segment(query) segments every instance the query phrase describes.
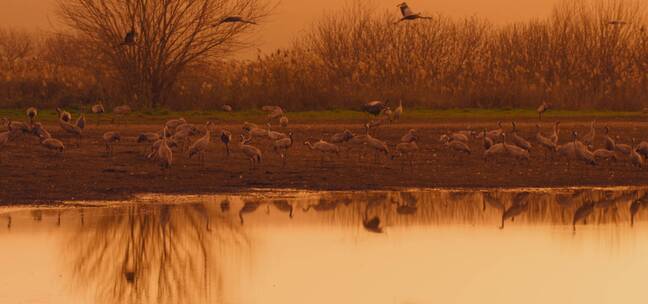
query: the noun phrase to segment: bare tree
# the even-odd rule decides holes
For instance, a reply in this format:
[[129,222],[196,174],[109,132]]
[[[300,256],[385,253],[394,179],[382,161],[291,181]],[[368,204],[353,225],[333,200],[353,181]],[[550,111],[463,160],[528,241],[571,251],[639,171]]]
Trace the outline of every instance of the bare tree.
[[[191,65],[215,58],[224,56],[248,45],[247,40],[254,24],[268,15],[270,8],[269,3],[262,0],[158,0],[154,1],[142,0],[58,0],[58,12],[66,24],[87,43],[81,47],[88,47],[97,54],[96,60],[103,60],[115,69],[116,75],[123,85],[128,97],[152,107],[164,105],[169,93],[181,74]],[[128,33],[135,33],[129,38],[123,38]]]
[[8,63],[12,63],[17,60],[26,57],[32,51],[33,45],[33,38],[28,33],[14,30],[4,30],[0,29],[0,59],[5,59]]

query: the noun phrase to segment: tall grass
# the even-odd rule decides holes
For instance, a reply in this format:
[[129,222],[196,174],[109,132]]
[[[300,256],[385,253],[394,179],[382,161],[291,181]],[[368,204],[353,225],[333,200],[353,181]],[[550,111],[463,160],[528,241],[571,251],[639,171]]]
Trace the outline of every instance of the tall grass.
[[[638,0],[566,0],[557,5],[549,17],[499,26],[476,17],[459,20],[436,14],[433,19],[394,24],[397,12],[379,12],[367,9],[360,3],[317,20],[308,33],[298,38],[290,48],[259,56],[254,60],[209,62],[193,67],[181,77],[167,106],[176,109],[214,109],[227,102],[240,110],[266,104],[280,104],[290,110],[311,110],[356,107],[363,102],[373,99],[401,100],[409,106],[436,108],[530,108],[546,100],[563,109],[593,109],[634,110],[643,108],[648,100],[648,37],[645,4]],[[109,67],[93,67],[90,62],[54,65],[43,58],[44,63],[23,69],[9,78],[0,74],[0,106],[21,105],[25,102],[59,103],[71,100],[86,102],[101,98],[111,105],[128,101],[129,92],[119,92],[112,83]],[[626,25],[609,25],[610,20],[623,20]],[[36,88],[43,85],[43,79],[47,84],[47,92]],[[61,68],[55,73],[50,72],[51,68]]]

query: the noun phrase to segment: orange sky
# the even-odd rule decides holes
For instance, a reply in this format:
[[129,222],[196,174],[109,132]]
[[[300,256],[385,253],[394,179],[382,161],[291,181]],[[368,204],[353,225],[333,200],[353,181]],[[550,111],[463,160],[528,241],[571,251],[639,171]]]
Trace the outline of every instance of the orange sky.
[[[560,0],[416,0],[409,0],[408,2],[414,11],[420,11],[428,13],[434,13],[438,12],[457,17],[476,15],[486,17],[497,22],[519,21],[535,17],[543,17],[549,13],[553,4]],[[348,0],[279,0],[280,3],[273,15],[266,23],[259,28],[259,47],[264,50],[270,50],[280,47],[288,46],[292,39],[308,28],[312,21],[326,11],[332,11],[348,2]],[[0,0],[0,27],[12,26],[33,29],[49,30],[55,21],[52,11],[55,0]],[[373,0],[372,2],[375,7],[382,9],[390,9],[394,11],[395,16],[399,15],[396,6],[401,0]]]

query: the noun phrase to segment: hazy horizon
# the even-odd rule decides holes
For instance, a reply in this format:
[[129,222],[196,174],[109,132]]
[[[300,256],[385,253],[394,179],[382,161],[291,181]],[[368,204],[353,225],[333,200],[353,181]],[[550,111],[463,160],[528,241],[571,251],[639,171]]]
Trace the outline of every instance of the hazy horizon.
[[[351,1],[347,0],[319,0],[315,1],[281,0],[272,14],[259,28],[255,34],[257,43],[248,54],[258,48],[265,52],[280,48],[289,46],[292,41],[310,27],[315,20],[328,12],[333,12]],[[414,11],[419,11],[431,14],[439,13],[457,18],[475,16],[486,18],[496,23],[512,22],[547,16],[553,5],[560,0],[493,0],[486,2],[479,0],[438,0],[434,1],[412,0],[408,2]],[[35,31],[48,31],[57,25],[54,9],[56,0],[3,0],[0,9],[0,27],[9,27]],[[395,5],[400,1],[390,0],[374,0],[367,3],[379,10],[392,10],[395,17],[399,15]]]

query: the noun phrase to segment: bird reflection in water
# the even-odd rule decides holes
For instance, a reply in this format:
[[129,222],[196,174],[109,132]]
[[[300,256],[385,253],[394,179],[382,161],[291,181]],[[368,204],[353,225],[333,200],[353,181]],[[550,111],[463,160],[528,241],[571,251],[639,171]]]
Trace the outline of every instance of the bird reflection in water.
[[230,201],[227,199],[225,199],[221,201],[220,205],[220,209],[222,213],[224,213],[229,212],[230,208]]
[[244,205],[243,206],[239,211],[239,213],[238,213],[241,225],[245,224],[244,223],[244,219],[242,215],[255,212],[260,206],[262,202],[254,200],[256,201],[245,201]]
[[[289,218],[293,219],[293,206],[287,200],[283,199],[281,200],[273,200],[272,203],[273,206],[280,211],[285,213],[289,213]],[[269,208],[270,206],[268,204],[267,208],[267,212],[269,212]]]
[[514,221],[515,217],[518,216],[527,211],[529,206],[528,199],[530,195],[528,192],[520,192],[513,195],[511,207],[503,211],[501,219],[501,224],[499,228],[503,229],[506,220],[511,219],[511,221]]
[[502,215],[500,229],[504,229],[504,224],[506,220],[511,219],[513,222],[515,217],[520,215],[526,211],[528,210],[528,202],[524,201],[526,202],[521,202],[513,205],[504,211]]
[[366,204],[364,214],[362,220],[363,227],[368,231],[374,233],[382,233],[383,231],[380,218],[378,216],[374,216],[370,218],[368,214],[371,204]]
[[311,209],[313,209],[318,212],[331,211],[336,209],[339,203],[339,200],[327,199],[323,197],[320,197],[317,204],[313,204],[301,209],[305,212],[307,212]]
[[486,210],[486,206],[487,204],[493,208],[504,211],[505,207],[502,203],[498,198],[494,192],[483,192],[482,195],[482,210],[484,211]]
[[400,192],[399,195],[400,200],[396,201],[392,200],[392,204],[396,204],[396,212],[401,215],[411,215],[415,214],[418,210],[416,197],[410,192]]
[[576,232],[576,223],[581,220],[583,220],[584,224],[587,224],[586,219],[594,210],[595,204],[595,202],[591,201],[587,201],[589,202],[586,202],[577,209],[576,210],[573,217],[572,224],[572,228],[573,232]]

